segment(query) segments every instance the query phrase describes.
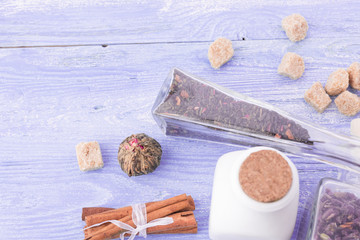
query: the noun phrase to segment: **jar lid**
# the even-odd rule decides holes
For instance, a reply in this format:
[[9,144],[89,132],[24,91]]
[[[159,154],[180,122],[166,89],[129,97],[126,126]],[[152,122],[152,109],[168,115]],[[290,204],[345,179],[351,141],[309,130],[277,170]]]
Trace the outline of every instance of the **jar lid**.
[[[235,161],[233,166],[232,175],[232,187],[235,195],[245,204],[249,207],[255,210],[260,211],[270,212],[278,210],[286,206],[290,203],[292,199],[298,195],[299,189],[299,179],[297,170],[295,166],[287,156],[281,152],[275,149],[267,147],[255,147],[242,152]],[[270,202],[263,202],[257,201],[246,194],[239,180],[239,175],[240,169],[245,160],[249,157],[250,154],[261,151],[262,150],[270,150],[275,152],[279,154],[282,158],[286,160],[291,169],[292,179],[291,186],[285,195],[278,200]]]

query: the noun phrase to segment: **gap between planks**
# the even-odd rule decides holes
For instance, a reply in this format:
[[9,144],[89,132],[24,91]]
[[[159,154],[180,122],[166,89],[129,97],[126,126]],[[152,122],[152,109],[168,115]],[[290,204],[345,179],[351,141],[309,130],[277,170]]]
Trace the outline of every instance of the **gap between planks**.
[[[148,42],[139,42],[117,43],[100,43],[78,44],[60,44],[50,45],[52,44],[46,45],[29,45],[7,46],[0,46],[0,49],[11,49],[32,48],[50,48],[73,47],[86,47],[99,46],[103,47],[114,46],[138,45],[150,45],[173,44],[190,44],[207,43],[209,44],[213,42],[213,40],[198,40],[196,41],[180,41]],[[229,39],[233,42],[253,41],[275,41],[280,40],[278,41],[288,40],[288,38],[284,38],[262,39],[247,39],[243,36],[242,39]],[[313,39],[328,39],[325,37],[321,37],[323,38],[310,38]],[[350,38],[357,38],[357,36],[353,36]],[[331,36],[329,39],[333,39]],[[302,41],[306,41],[306,38],[305,40]]]
[[[25,48],[39,48],[58,47],[80,47],[85,46],[83,47],[92,46],[100,46],[104,47],[113,46],[136,45],[149,45],[170,44],[181,44],[206,43],[210,43],[214,41],[171,41],[169,42],[145,42],[125,43],[113,43],[85,44],[75,44],[55,45],[39,45],[19,46],[7,46],[1,47],[0,45],[0,49],[4,49]],[[244,41],[247,39],[243,38],[242,40],[230,40],[233,42],[239,42]],[[276,39],[271,39],[274,40],[278,40]],[[282,39],[277,39],[280,40],[284,40]]]

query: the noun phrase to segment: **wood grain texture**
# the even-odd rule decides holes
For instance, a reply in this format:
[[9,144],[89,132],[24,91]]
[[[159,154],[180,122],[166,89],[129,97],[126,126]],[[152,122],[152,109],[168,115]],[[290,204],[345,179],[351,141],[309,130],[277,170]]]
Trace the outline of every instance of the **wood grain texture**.
[[194,0],[186,1],[160,0],[151,1],[87,0],[56,0],[48,1],[36,0],[32,1],[14,0],[4,0],[0,6],[0,20],[4,23],[0,27],[0,47],[87,44],[106,44],[151,43],[211,41],[221,36],[234,40],[287,39],[285,34],[281,29],[281,22],[282,18],[295,12],[301,13],[307,20],[309,24],[308,38],[329,38],[334,39],[346,36],[360,37],[360,29],[358,23],[360,19],[360,4],[355,0],[332,1],[328,0],[320,1],[304,0],[289,1],[273,0],[269,1],[263,0],[252,1],[254,0],[198,1]]
[[[164,79],[172,67],[178,67],[195,75],[272,104],[294,115],[347,135],[352,118],[340,115],[333,102],[323,114],[316,113],[303,99],[304,92],[316,81],[324,83],[331,72],[340,67],[345,68],[360,59],[359,4],[355,1],[334,2],[313,0],[297,1],[155,1],[77,0],[29,1],[7,0],[0,5],[0,47],[23,46],[94,44],[99,46],[56,48],[48,47],[0,50],[0,219],[0,239],[82,239],[81,208],[87,206],[119,207],[134,203],[158,200],[183,193],[192,194],[197,207],[195,214],[199,224],[199,233],[195,235],[148,236],[148,239],[208,239],[208,223],[213,175],[217,160],[222,154],[245,147],[164,136],[152,118],[150,110]],[[163,147],[162,163],[155,172],[148,175],[129,178],[121,169],[117,161],[118,146],[125,137],[142,131],[157,139]],[[297,222],[292,239],[302,240],[313,194],[319,180],[324,177],[338,178],[358,184],[359,176],[324,164],[290,155],[299,170],[300,182],[300,202]],[[75,154],[75,146],[78,142],[96,140],[100,143],[105,165],[102,170],[85,173],[79,171]],[[208,43],[219,36],[224,36],[234,40],[235,57],[219,70],[213,70],[207,59]],[[291,43],[280,28],[280,22],[283,17],[294,12],[302,13],[308,20],[310,27],[308,38],[299,43]],[[286,51],[294,51],[304,57],[306,70],[303,77],[296,81],[277,75],[276,69]],[[115,44],[103,48],[100,44]]]
[[[26,235],[31,239],[82,239],[81,208],[85,206],[98,206],[117,207],[133,203],[157,200],[185,192],[194,196],[197,207],[195,214],[199,224],[199,233],[190,239],[208,239],[207,225],[211,196],[212,179],[217,159],[223,154],[241,147],[164,136],[152,118],[150,110],[162,83],[172,66],[176,66],[207,79],[258,99],[263,100],[300,117],[347,134],[351,118],[345,117],[338,113],[334,104],[322,115],[318,114],[303,101],[303,92],[317,79],[324,83],[329,73],[337,67],[345,67],[355,59],[358,43],[353,38],[340,40],[318,39],[309,39],[300,45],[281,40],[244,41],[234,42],[235,57],[219,71],[211,69],[206,56],[208,43],[196,43],[112,46],[106,48],[98,47],[11,49],[1,51],[0,110],[1,121],[0,130],[2,160],[0,162],[1,201],[0,208],[0,220],[6,223],[0,226],[0,232],[8,239],[18,239]],[[116,158],[118,145],[128,134],[144,132],[157,139],[163,147],[164,154],[161,165],[154,173],[144,176],[130,178],[122,172]],[[329,166],[306,159],[290,156],[299,170],[301,189],[299,215],[294,237],[298,233],[301,216],[307,212],[306,203],[321,177],[337,177],[342,171]],[[79,141],[98,140],[102,149],[105,167],[98,171],[83,173],[79,171],[75,155],[75,146]],[[301,79],[294,81],[275,74],[282,55],[288,50],[295,50],[304,57],[307,70]],[[160,236],[148,237],[152,239],[188,239],[182,235]]]

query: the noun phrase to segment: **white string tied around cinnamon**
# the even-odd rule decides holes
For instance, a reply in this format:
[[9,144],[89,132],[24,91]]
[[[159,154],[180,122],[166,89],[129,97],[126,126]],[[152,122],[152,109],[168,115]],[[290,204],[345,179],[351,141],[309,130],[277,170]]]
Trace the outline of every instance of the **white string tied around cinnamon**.
[[173,218],[169,217],[167,217],[156,219],[147,223],[147,216],[146,205],[144,204],[134,204],[136,205],[132,205],[132,219],[136,227],[135,229],[131,226],[127,224],[117,220],[108,220],[85,228],[85,230],[91,228],[99,226],[106,223],[111,223],[117,226],[122,229],[127,230],[127,231],[120,234],[120,240],[124,240],[125,236],[125,234],[131,234],[128,240],[133,240],[137,234],[142,237],[146,238],[147,234],[146,229],[148,228],[157,226],[162,225],[166,225],[170,224],[174,222]]

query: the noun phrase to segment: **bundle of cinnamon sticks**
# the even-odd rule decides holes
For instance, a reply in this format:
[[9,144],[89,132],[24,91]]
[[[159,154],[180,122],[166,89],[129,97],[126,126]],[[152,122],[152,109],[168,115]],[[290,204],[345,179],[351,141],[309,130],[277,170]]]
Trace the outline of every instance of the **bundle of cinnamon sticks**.
[[[164,217],[173,217],[173,223],[167,225],[163,225],[147,228],[147,234],[167,234],[190,233],[197,233],[197,223],[193,212],[195,209],[194,199],[189,195],[184,194],[160,201],[146,203],[147,218],[147,222]],[[130,206],[117,209],[98,207],[83,208],[82,218],[86,223],[85,228],[109,220],[117,220],[136,228],[136,227],[132,219],[132,206]],[[126,231],[111,223],[106,223],[99,226],[86,229],[84,229],[85,240],[106,240],[120,237],[120,234]]]

